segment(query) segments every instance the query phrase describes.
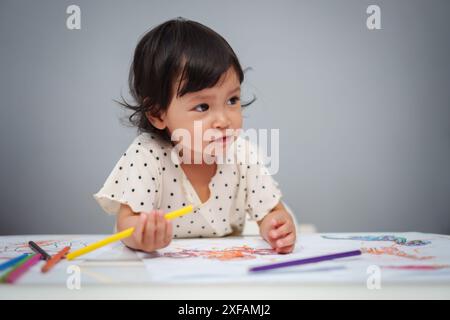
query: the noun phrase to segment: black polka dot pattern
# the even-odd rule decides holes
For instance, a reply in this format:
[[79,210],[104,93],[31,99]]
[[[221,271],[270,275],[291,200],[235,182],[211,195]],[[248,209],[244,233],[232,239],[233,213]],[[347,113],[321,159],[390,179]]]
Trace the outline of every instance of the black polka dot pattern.
[[[94,196],[100,205],[106,212],[114,214],[118,212],[121,203],[127,204],[135,212],[149,212],[156,208],[168,212],[183,207],[190,203],[198,206],[201,202],[199,195],[185,174],[181,166],[172,162],[171,157],[172,146],[158,137],[142,133],[121,156],[117,164],[101,189]],[[240,154],[236,154],[234,159],[227,159],[227,163],[217,165],[217,169],[209,184],[210,197],[193,213],[172,220],[173,230],[173,238],[221,237],[229,234],[234,230],[242,230],[246,216],[253,220],[260,220],[280,201],[281,193],[275,180],[267,173],[267,169],[261,164],[246,163]],[[238,152],[249,152],[244,147],[238,145]]]

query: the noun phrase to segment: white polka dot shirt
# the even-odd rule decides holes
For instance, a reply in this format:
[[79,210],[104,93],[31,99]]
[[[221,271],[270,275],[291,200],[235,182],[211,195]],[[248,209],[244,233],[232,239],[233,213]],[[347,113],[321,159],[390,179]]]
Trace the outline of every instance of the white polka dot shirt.
[[235,141],[236,147],[227,155],[225,163],[218,164],[216,172],[209,182],[210,198],[203,204],[180,165],[176,161],[180,159],[176,154],[173,146],[170,142],[148,133],[140,133],[121,157],[106,180],[103,186],[93,197],[106,213],[117,214],[120,208],[120,204],[126,204],[136,213],[149,212],[155,209],[160,209],[167,213],[190,204],[194,206],[194,212],[172,220],[174,238],[202,237],[218,237],[228,235],[238,235],[242,232],[247,214],[251,220],[259,221],[280,202],[282,195],[277,183],[270,174],[259,157],[251,158],[250,153],[258,155],[257,150],[249,141],[240,137]]

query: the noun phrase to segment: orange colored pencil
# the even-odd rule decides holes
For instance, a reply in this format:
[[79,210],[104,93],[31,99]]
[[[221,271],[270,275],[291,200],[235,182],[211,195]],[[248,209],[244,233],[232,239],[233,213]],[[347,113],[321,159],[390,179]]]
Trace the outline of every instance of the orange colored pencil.
[[51,257],[47,262],[42,268],[41,271],[44,273],[48,271],[55,265],[69,252],[70,248],[71,247],[67,246],[60,251]]

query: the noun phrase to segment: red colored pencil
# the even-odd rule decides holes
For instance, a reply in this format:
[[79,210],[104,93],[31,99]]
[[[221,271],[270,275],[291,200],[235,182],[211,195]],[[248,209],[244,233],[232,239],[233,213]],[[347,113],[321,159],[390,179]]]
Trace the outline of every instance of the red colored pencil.
[[70,248],[71,247],[66,246],[61,250],[50,258],[47,262],[42,268],[41,271],[44,273],[48,271],[55,265],[69,252]]

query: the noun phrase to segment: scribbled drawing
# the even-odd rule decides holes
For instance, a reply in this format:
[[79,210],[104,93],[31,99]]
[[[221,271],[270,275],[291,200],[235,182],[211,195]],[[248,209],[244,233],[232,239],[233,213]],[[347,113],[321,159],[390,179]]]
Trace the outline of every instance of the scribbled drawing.
[[[55,246],[56,244],[56,240],[43,240],[39,241],[33,241],[41,247],[46,247],[48,250],[48,247]],[[23,249],[29,250],[29,246],[28,243],[24,242],[25,243],[20,243],[13,245],[16,251],[19,251]]]
[[[77,240],[37,240],[33,242],[35,242],[47,252],[51,255],[55,254],[59,251],[66,246],[73,248],[80,248],[89,245],[83,241]],[[0,259],[6,259],[12,256],[17,255],[24,253],[32,253],[32,250],[30,249],[27,241],[23,242],[13,243],[0,243]]]
[[399,237],[392,235],[370,236],[372,235],[362,236],[353,236],[341,237],[325,236],[321,236],[326,239],[341,240],[348,240],[371,241],[389,241],[393,242],[398,245],[409,246],[422,246],[426,245],[431,244],[431,241],[425,240],[412,240],[408,241],[407,239],[403,237]]
[[389,266],[382,266],[380,267],[385,269],[402,270],[410,270],[415,271],[413,270],[422,271],[432,271],[437,270],[446,269],[450,268],[450,265],[444,265],[434,264],[432,265],[415,265]]
[[433,256],[422,256],[415,254],[411,254],[399,249],[394,246],[389,247],[369,248],[361,248],[361,251],[364,253],[376,255],[387,255],[400,257],[415,260],[426,260],[436,258]]
[[181,258],[187,258],[200,257],[210,259],[215,259],[223,261],[238,260],[245,260],[254,259],[258,256],[277,255],[276,251],[272,249],[253,248],[246,245],[234,247],[229,248],[212,250],[192,249],[181,249],[180,251],[166,252],[161,254],[160,257]]

